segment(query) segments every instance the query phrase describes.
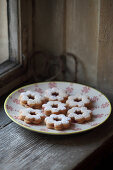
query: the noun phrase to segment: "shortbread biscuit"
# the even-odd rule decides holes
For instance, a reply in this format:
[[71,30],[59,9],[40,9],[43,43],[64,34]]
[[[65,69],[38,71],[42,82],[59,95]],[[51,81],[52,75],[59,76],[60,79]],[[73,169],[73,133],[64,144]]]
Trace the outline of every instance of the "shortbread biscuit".
[[79,95],[69,96],[67,101],[66,102],[66,103],[68,107],[68,108],[77,107],[88,107],[90,104],[91,103],[89,97],[85,95],[83,95],[77,94]]
[[68,97],[67,93],[62,89],[54,88],[50,89],[47,89],[45,92],[45,96],[48,101],[59,101],[65,103]]
[[47,102],[47,103],[42,105],[42,109],[43,109],[45,114],[48,116],[52,114],[58,114],[56,115],[61,114],[66,114],[67,110],[66,105],[65,103],[62,103],[58,101],[51,101]]
[[83,123],[87,121],[91,120],[92,116],[92,114],[91,110],[89,110],[85,107],[75,107],[71,108],[69,111],[68,109],[67,115],[70,119],[71,117],[72,123],[73,121],[79,123]]
[[24,108],[26,109],[22,109],[18,112],[20,113],[19,118],[19,119],[24,121],[25,123],[32,124],[39,124],[44,121],[45,116],[42,112],[41,110],[29,108]]
[[47,128],[51,129],[60,130],[66,129],[70,127],[71,123],[71,119],[69,117],[65,117],[67,116],[61,114],[59,115],[51,114],[53,115],[49,115],[51,116],[45,118],[45,121]]
[[41,107],[44,102],[45,102],[45,98],[38,93],[30,91],[26,91],[26,92],[21,93],[19,97],[20,103],[22,105],[26,107],[30,107],[36,109],[42,108]]

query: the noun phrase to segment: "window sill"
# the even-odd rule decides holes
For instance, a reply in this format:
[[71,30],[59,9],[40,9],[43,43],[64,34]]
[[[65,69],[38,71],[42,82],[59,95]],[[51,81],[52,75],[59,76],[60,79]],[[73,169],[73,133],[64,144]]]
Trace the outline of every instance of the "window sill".
[[14,68],[17,64],[15,62],[8,60],[6,61],[1,64],[0,65],[0,77],[5,73],[9,71],[9,70]]

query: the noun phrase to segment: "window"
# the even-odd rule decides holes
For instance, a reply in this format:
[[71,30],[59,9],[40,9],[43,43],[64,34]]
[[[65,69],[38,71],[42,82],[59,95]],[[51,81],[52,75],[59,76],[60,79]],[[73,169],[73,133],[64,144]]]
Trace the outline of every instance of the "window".
[[9,56],[8,43],[8,27],[7,12],[7,4],[5,0],[1,0],[0,3],[0,64],[7,60],[8,60]]
[[0,74],[1,76],[4,72],[5,73],[15,66],[20,63],[20,58],[19,53],[20,55],[19,42],[19,14],[18,1],[8,0],[1,0],[0,3],[0,23],[1,30],[0,31]]
[[[0,0],[0,95],[1,95],[21,82],[26,80],[29,77],[25,75],[27,74],[28,76],[27,57],[22,58],[25,49],[27,51],[24,56],[27,56],[27,52],[29,52],[28,48],[32,49],[28,46],[26,49],[26,37],[27,37],[27,40],[29,36],[29,32],[31,34],[30,30],[31,30],[27,23],[27,22],[24,17],[24,21],[21,20],[22,16],[27,15],[31,15],[33,14],[29,13],[31,6],[32,8],[31,1],[26,1],[16,0]],[[22,22],[25,23],[24,28],[21,25]],[[22,37],[23,34],[27,36],[24,37]],[[25,47],[24,48],[23,41],[25,45]],[[27,42],[29,45],[29,40]],[[21,49],[21,44],[23,45]]]

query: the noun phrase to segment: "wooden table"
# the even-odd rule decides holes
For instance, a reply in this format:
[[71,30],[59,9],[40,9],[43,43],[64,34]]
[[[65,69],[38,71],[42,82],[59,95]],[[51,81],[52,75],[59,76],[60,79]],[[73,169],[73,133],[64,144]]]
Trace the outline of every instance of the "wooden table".
[[[0,170],[55,170],[86,169],[93,169],[98,162],[104,157],[108,155],[109,153],[113,151],[113,115],[111,114],[110,118],[102,125],[95,129],[84,133],[73,135],[62,136],[58,136],[46,135],[32,132],[21,127],[10,120],[4,112],[3,105],[5,97],[2,97],[0,104]],[[111,92],[107,96],[112,100]]]

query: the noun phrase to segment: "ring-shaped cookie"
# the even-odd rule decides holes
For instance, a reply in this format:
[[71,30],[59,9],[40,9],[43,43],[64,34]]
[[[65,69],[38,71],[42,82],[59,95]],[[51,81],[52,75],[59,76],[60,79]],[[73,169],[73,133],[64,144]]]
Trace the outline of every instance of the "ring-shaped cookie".
[[86,121],[88,121],[92,118],[92,114],[91,110],[89,110],[85,107],[75,107],[71,108],[70,110],[68,110],[67,114],[70,119],[71,117],[71,120],[78,123],[82,123]]
[[51,116],[45,118],[45,121],[47,128],[51,129],[60,130],[66,129],[70,127],[71,123],[71,119],[69,117],[65,117],[67,116],[61,114],[59,115],[51,114],[53,115],[49,115]]
[[44,111],[44,113],[48,116],[52,114],[58,114],[56,115],[61,114],[66,114],[67,108],[66,109],[66,104],[64,103],[62,103],[58,101],[51,101],[47,102],[47,103],[42,105],[42,107]]
[[22,93],[21,93],[19,98],[20,102],[20,104],[26,107],[30,107],[36,109],[42,108],[41,107],[45,100],[44,96],[43,98],[39,93],[36,93],[31,91],[27,91]]
[[45,116],[42,112],[41,110],[29,108],[24,108],[26,109],[22,109],[18,112],[20,113],[19,118],[19,119],[24,121],[25,123],[32,124],[40,124],[42,121],[43,123],[43,121],[45,117]]
[[66,92],[62,89],[54,88],[50,89],[47,89],[45,92],[45,96],[48,101],[59,101],[65,103],[65,101],[66,101],[68,96]]
[[66,103],[69,108],[76,107],[88,107],[90,104],[90,100],[88,96],[84,95],[77,95],[73,96],[69,96],[67,101],[66,102]]

